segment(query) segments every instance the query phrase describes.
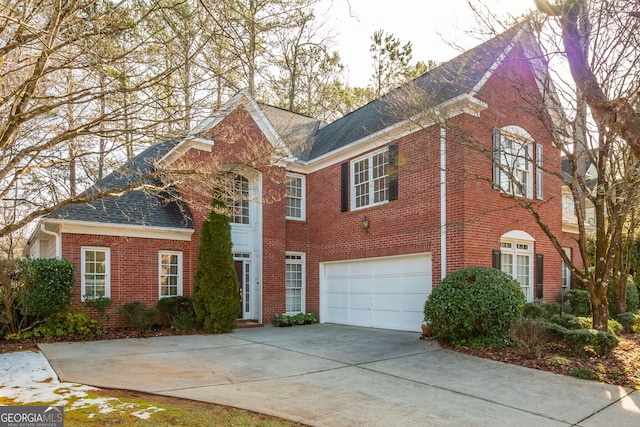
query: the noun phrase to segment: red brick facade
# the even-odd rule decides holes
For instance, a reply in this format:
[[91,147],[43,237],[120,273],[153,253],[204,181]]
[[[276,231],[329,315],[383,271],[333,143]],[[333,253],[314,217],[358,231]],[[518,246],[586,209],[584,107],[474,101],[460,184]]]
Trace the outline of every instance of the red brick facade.
[[[296,170],[306,177],[306,217],[303,221],[285,220],[285,203],[284,166],[271,166],[252,155],[273,143],[256,122],[256,117],[241,105],[203,137],[215,141],[211,152],[193,148],[183,154],[180,160],[190,164],[217,164],[224,166],[251,163],[261,185],[264,202],[260,204],[259,257],[254,263],[260,296],[259,320],[268,323],[273,313],[283,312],[285,308],[285,256],[288,251],[306,254],[305,311],[320,313],[320,264],[326,262],[431,252],[434,287],[441,279],[441,271],[450,272],[464,267],[492,265],[492,250],[500,250],[500,236],[515,230],[527,233],[535,239],[533,254],[542,254],[544,261],[543,296],[546,301],[558,301],[561,289],[561,260],[554,247],[530,214],[512,199],[492,186],[493,165],[491,158],[493,127],[519,126],[527,131],[544,150],[544,168],[550,172],[544,174],[543,199],[530,201],[553,234],[561,237],[563,247],[572,247],[570,235],[562,233],[562,202],[559,172],[561,168],[560,152],[553,147],[545,122],[528,107],[533,96],[539,97],[532,72],[524,61],[514,60],[522,53],[515,49],[473,96],[487,105],[477,114],[461,113],[446,119],[444,136],[440,123],[421,128],[388,143],[398,145],[398,199],[365,209],[341,211],[341,165],[365,154],[366,150],[319,168],[309,167],[309,172]],[[77,279],[80,284],[80,247],[85,246],[109,247],[111,252],[111,296],[115,306],[135,300],[152,305],[158,300],[158,250],[173,250],[183,252],[183,295],[191,296],[199,245],[200,230],[205,216],[201,207],[210,205],[210,198],[180,188],[192,213],[195,230],[190,241],[66,234],[62,238],[63,257],[72,260],[77,266]],[[442,137],[446,137],[446,266],[442,266],[441,145]],[[368,231],[362,230],[361,221],[365,215],[371,223]],[[79,286],[74,298],[80,300]],[[541,281],[534,277],[534,284]]]

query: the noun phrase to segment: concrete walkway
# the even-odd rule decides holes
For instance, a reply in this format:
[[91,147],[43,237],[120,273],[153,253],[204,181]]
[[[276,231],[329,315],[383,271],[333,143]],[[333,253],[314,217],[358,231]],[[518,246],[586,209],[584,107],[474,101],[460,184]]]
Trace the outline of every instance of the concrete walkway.
[[468,356],[440,348],[436,342],[419,340],[418,333],[392,331],[321,324],[285,328],[268,327],[235,331],[231,334],[184,336],[75,343],[40,344],[40,348],[62,380],[101,387],[133,390],[227,405],[285,418],[314,426],[536,426],[640,426],[640,392]]

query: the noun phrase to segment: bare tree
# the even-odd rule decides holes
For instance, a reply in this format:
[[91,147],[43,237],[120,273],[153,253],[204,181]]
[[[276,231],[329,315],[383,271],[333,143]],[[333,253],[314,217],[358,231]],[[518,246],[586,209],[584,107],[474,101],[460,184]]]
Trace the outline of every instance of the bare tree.
[[[141,54],[148,46],[149,38],[135,38],[131,35],[153,12],[165,7],[157,4],[121,2],[55,0],[49,2],[3,1],[0,7],[0,58],[0,194],[0,200],[12,200],[15,213],[11,220],[0,223],[0,238],[19,230],[36,218],[68,203],[77,203],[138,187],[143,181],[129,183],[122,189],[84,194],[75,185],[82,182],[84,188],[96,178],[99,157],[109,155],[113,161],[120,163],[134,140],[147,137],[153,123],[133,119],[147,109],[152,101],[143,92],[174,71],[179,65],[152,72],[140,62]],[[70,184],[67,178],[75,173]]]
[[[638,38],[640,22],[633,14],[637,6],[637,2],[632,0],[617,0],[605,2],[594,2],[586,0],[570,0],[556,1],[553,5],[547,0],[534,0],[536,5],[544,14],[556,18],[560,27],[566,57],[572,77],[589,107],[594,120],[604,129],[608,129],[627,143],[638,157],[640,154],[640,114],[637,109],[638,96],[637,87],[635,93],[624,92],[612,93],[607,90],[606,85],[614,82],[603,80],[602,67],[605,59],[613,63],[617,70],[616,76],[627,81],[637,76],[637,67],[634,67],[640,42]],[[583,48],[585,32],[593,31],[596,35],[593,40],[594,50],[590,58]],[[629,67],[627,72],[623,71],[622,66]]]

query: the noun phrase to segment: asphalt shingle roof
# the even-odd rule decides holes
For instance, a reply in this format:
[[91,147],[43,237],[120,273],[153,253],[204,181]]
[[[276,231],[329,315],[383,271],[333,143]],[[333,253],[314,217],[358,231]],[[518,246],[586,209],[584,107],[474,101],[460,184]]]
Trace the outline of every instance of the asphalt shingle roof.
[[312,148],[303,156],[301,160],[312,160],[386,128],[406,120],[428,108],[435,107],[445,102],[472,91],[500,57],[519,31],[521,26],[516,26],[502,34],[468,51],[420,76],[407,85],[394,90],[318,130]]
[[[45,218],[97,222],[111,224],[138,225],[186,229],[193,229],[193,223],[188,210],[184,204],[175,198],[170,197],[168,193],[153,193],[148,190],[139,190],[126,193],[119,197],[111,196],[85,204],[71,204],[49,214]],[[154,170],[156,161],[177,145],[178,141],[166,141],[151,146],[87,190],[85,194],[90,195],[98,191],[121,188],[140,179]]]

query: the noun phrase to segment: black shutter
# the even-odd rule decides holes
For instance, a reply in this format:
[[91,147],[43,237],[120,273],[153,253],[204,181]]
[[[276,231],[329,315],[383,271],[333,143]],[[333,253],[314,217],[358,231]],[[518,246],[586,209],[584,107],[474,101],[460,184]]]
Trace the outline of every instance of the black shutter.
[[398,162],[398,144],[391,144],[388,149],[388,194],[389,200],[398,200],[398,177],[399,173]]
[[497,269],[501,269],[501,251],[499,250],[492,250],[492,267]]
[[341,165],[341,212],[345,212],[349,210],[349,164],[350,163],[346,162]]
[[544,258],[543,254],[536,254],[536,298],[541,299],[543,298],[543,274],[544,268],[543,266],[544,262]]

